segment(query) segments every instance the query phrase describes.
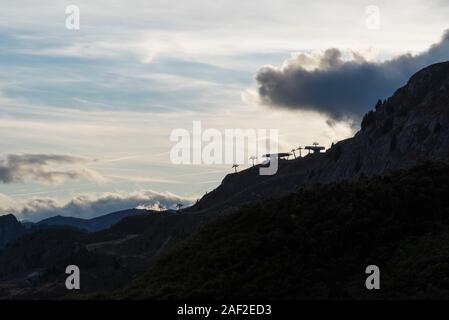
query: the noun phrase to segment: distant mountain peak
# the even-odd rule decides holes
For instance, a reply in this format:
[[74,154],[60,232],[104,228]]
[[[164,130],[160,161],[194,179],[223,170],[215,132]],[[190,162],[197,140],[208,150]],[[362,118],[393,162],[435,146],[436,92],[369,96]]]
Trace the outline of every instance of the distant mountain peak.
[[124,219],[130,216],[141,215],[145,214],[149,212],[149,210],[143,210],[134,208],[134,209],[123,210],[102,215],[94,218],[88,219],[81,218],[69,216],[65,216],[59,215],[53,216],[40,221],[34,224],[34,226],[42,228],[51,227],[66,227],[78,230],[86,231],[91,232],[95,232],[100,231],[106,229]]
[[3,215],[0,215],[0,221],[6,221],[8,220],[13,221],[11,220],[17,221],[17,217],[16,219],[15,215],[11,214],[7,214]]

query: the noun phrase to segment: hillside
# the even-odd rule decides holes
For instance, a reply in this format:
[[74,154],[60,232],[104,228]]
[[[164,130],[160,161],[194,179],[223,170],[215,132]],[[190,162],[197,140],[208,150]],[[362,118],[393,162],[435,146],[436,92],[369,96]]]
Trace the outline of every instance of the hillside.
[[80,267],[83,273],[83,280],[82,292],[87,293],[99,290],[110,290],[117,289],[126,285],[149,268],[162,252],[168,249],[194,232],[198,226],[209,218],[201,214],[182,215],[177,213],[163,212],[149,212],[145,215],[141,214],[127,217],[111,227],[102,231],[89,233],[75,230],[71,227],[56,227],[36,229],[22,236],[0,253],[0,299],[57,299],[67,294],[64,284],[66,266],[74,264]]
[[[146,275],[138,279],[130,286],[112,295],[97,294],[95,298],[138,299],[317,299],[378,298],[449,298],[449,164],[426,164],[410,170],[373,178],[361,178],[352,182],[333,183],[300,189],[279,198],[250,203],[221,217],[206,225],[191,238],[165,254]],[[365,289],[365,267],[371,264],[379,265],[381,272],[381,290],[374,292]]]
[[364,117],[360,130],[354,137],[337,143],[325,153],[305,156],[294,160],[280,162],[277,174],[272,176],[259,176],[259,167],[253,167],[239,173],[227,175],[219,187],[204,196],[198,204],[190,209],[191,211],[223,208],[281,193],[286,190],[300,186],[326,182],[339,181],[359,176],[371,176],[394,170],[410,168],[424,161],[449,161],[449,61],[430,66],[418,72],[410,78],[406,85],[399,89],[388,99],[377,103],[375,109]]

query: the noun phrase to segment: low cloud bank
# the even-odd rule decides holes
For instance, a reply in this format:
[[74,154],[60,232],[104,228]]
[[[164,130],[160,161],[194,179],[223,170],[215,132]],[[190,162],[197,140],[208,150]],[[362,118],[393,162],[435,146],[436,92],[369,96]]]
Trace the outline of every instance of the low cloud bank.
[[100,195],[90,194],[81,194],[76,196],[66,203],[62,203],[55,199],[49,198],[33,198],[26,200],[17,200],[0,193],[0,215],[9,213],[13,213],[19,220],[27,220],[35,222],[50,217],[57,215],[70,216],[82,218],[92,218],[113,212],[137,207],[149,209],[175,209],[177,203],[181,203],[185,206],[191,205],[194,199],[178,196],[168,192],[161,193],[151,190],[143,190],[129,193],[125,192],[120,192],[104,193]]

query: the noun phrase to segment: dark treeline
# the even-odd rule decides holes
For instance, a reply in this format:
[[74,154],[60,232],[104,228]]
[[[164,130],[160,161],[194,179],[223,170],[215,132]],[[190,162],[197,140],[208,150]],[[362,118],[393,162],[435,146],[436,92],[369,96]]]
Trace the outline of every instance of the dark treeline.
[[[283,196],[247,204],[224,215],[205,225],[189,239],[170,250],[142,277],[126,288],[111,294],[96,294],[95,298],[218,299],[228,298],[247,299],[302,299],[393,298],[449,298],[449,166],[444,164],[433,164],[427,163],[413,169],[371,178],[361,178],[353,181],[334,183],[299,189]],[[381,274],[381,290],[368,291],[365,286],[365,268],[372,264],[379,265]]]

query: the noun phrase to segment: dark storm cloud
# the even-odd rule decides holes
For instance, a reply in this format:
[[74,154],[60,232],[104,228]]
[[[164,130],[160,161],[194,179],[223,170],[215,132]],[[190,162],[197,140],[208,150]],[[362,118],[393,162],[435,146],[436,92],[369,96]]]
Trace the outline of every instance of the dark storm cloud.
[[[300,54],[286,61],[282,68],[267,66],[261,68],[256,75],[259,96],[264,104],[275,107],[304,110],[312,110],[325,114],[335,120],[341,120],[346,118],[357,119],[374,106],[377,100],[386,98],[392,94],[396,89],[405,84],[409,77],[419,70],[431,64],[449,60],[449,31],[447,31],[441,41],[431,47],[425,52],[418,55],[405,54],[384,62],[378,63],[366,61],[360,54],[352,53],[353,60],[348,61],[342,59],[342,52],[337,49],[329,49],[316,61],[311,57],[304,54]],[[312,63],[317,64],[316,68],[306,68]]]
[[70,179],[87,178],[91,180],[99,180],[100,176],[95,172],[85,168],[65,169],[55,169],[59,166],[75,165],[87,162],[87,159],[65,155],[43,154],[25,154],[13,155],[7,155],[5,159],[0,159],[0,183],[12,183],[23,182],[27,180],[45,183],[59,183],[65,180]]

